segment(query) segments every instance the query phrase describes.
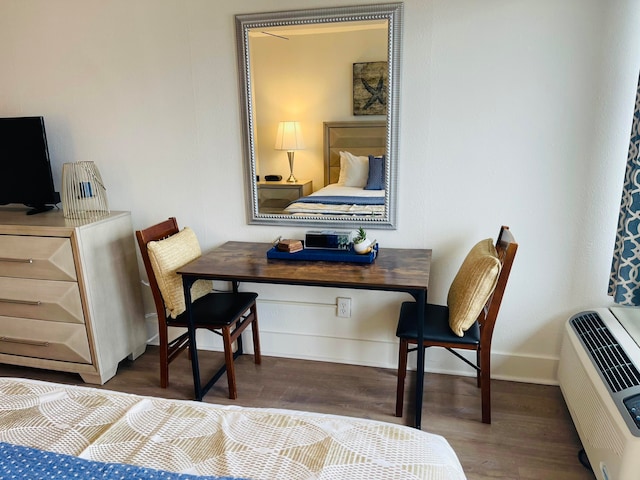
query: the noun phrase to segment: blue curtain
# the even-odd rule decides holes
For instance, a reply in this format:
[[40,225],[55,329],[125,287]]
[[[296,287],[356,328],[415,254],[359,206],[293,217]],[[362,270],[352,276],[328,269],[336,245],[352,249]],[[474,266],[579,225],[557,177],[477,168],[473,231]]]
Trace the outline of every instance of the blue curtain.
[[622,305],[640,306],[640,78],[636,94],[635,106],[624,182],[610,278],[608,294],[613,296],[615,302]]

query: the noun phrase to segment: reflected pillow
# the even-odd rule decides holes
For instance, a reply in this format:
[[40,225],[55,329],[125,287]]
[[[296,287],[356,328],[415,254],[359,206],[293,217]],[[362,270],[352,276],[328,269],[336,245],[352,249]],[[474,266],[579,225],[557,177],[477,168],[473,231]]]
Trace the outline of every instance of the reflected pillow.
[[348,152],[340,152],[341,169],[338,184],[351,187],[358,187],[362,188],[366,185],[368,176],[369,164],[368,157],[362,156],[356,156]]
[[468,254],[455,277],[448,293],[447,304],[449,308],[449,322],[451,330],[459,337],[464,336],[464,332],[474,324],[495,288],[501,268],[501,264],[491,238],[476,243]]
[[366,190],[384,190],[385,186],[385,156],[377,156],[369,155],[368,160],[369,166],[367,182],[364,188]]
[[346,177],[347,152],[340,151],[339,153],[340,157],[340,167],[339,178],[337,184],[340,185],[344,185]]
[[[200,245],[194,232],[187,226],[183,230],[163,240],[148,242],[147,248],[151,264],[166,307],[171,318],[175,318],[186,310],[182,278],[176,271],[180,268],[201,255]],[[212,282],[207,280],[197,280],[192,286],[191,290],[192,302],[212,291]]]

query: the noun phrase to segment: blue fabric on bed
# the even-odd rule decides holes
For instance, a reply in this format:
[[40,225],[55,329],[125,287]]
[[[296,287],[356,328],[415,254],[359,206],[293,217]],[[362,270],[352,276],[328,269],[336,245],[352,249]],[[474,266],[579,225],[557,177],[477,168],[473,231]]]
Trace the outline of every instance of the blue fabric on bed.
[[71,480],[180,480],[242,480],[229,477],[189,475],[123,464],[98,462],[67,455],[43,451],[33,448],[0,442],[0,479],[33,480],[48,479]]
[[378,156],[368,155],[369,163],[369,172],[366,186],[363,188],[366,190],[383,190],[385,187],[384,183],[385,177],[385,156]]
[[319,196],[314,195],[312,196],[308,196],[297,199],[294,203],[300,202],[303,203],[312,203],[335,204],[343,204],[376,205],[384,205],[385,198],[383,196],[375,197],[345,196]]

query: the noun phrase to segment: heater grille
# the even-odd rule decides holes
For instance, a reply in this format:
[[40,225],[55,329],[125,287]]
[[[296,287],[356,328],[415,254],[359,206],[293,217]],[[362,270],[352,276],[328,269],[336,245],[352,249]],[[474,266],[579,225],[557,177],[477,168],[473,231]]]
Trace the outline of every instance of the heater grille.
[[558,366],[558,380],[572,418],[597,480],[617,480],[640,479],[640,423],[637,416],[640,411],[640,347],[618,319],[626,314],[632,321],[638,312],[629,310],[625,307],[595,308],[581,312],[571,317],[565,325],[564,336]]
[[628,388],[640,385],[640,373],[630,360],[626,353],[613,336],[599,315],[595,312],[588,312],[572,318],[571,323],[576,333],[579,337],[592,360],[613,393],[619,392]]

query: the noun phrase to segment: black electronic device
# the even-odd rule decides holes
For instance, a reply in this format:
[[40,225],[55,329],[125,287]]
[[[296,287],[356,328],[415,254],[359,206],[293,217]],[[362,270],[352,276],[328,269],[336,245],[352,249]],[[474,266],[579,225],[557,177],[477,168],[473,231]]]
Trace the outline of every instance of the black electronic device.
[[305,237],[305,248],[319,248],[326,249],[349,250],[351,245],[352,237],[352,231],[321,230],[323,231],[307,231]]
[[55,191],[50,161],[44,122],[43,117],[12,117],[10,118],[0,118],[0,204],[20,203],[32,208],[26,214],[38,213],[49,210],[56,204],[60,202],[60,193]]
[[282,176],[280,175],[265,175],[265,181],[280,181],[282,180]]

